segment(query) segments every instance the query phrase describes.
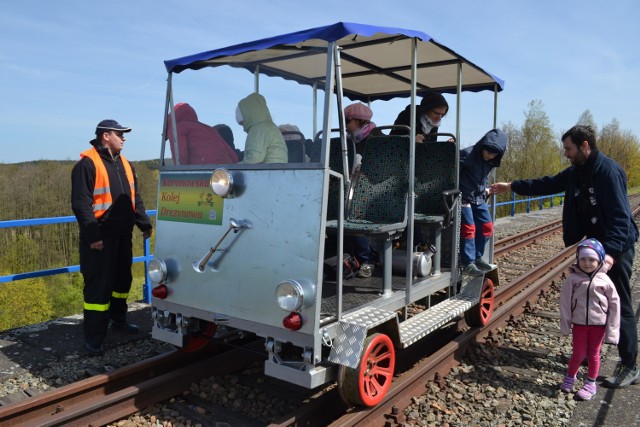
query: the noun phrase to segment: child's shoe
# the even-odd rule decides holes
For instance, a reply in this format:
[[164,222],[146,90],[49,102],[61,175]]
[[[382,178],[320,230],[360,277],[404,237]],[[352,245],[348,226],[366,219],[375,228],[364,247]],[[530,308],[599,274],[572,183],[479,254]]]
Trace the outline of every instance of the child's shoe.
[[575,377],[571,377],[567,375],[568,376],[565,376],[560,388],[562,392],[568,393],[572,392],[576,379]]
[[595,383],[596,382],[585,382],[585,383],[581,389],[577,392],[576,396],[581,400],[589,400],[595,395],[597,391],[597,387]]

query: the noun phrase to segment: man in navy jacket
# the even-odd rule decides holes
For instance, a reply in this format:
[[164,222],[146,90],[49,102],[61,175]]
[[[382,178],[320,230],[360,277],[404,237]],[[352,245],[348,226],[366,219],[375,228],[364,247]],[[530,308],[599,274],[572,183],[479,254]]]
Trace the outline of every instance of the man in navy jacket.
[[602,242],[606,252],[606,263],[612,266],[608,273],[620,296],[621,317],[620,334],[618,349],[621,360],[612,376],[605,379],[604,386],[619,388],[640,382],[640,375],[636,363],[638,344],[636,320],[631,298],[630,279],[635,251],[634,245],[638,238],[638,230],[630,209],[627,196],[627,178],[623,168],[614,161],[597,150],[595,131],[590,126],[576,125],[562,136],[564,155],[571,161],[571,166],[554,176],[546,176],[541,178],[498,183],[491,185],[491,190],[497,194],[511,190],[521,195],[549,195],[565,191],[565,204],[563,208],[563,237],[565,245],[569,246],[579,242],[585,237],[594,238]]

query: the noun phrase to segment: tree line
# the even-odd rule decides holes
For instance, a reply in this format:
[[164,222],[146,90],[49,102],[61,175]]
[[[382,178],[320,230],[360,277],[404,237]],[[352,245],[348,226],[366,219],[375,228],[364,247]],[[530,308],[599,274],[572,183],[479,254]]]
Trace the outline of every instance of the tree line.
[[[34,161],[15,164],[0,164],[0,220],[56,217],[73,215],[70,203],[72,161]],[[541,100],[533,100],[527,105],[522,126],[507,121],[500,126],[509,136],[509,144],[501,165],[496,171],[496,180],[503,181],[554,174],[569,165],[563,154],[560,137],[570,127],[555,132]],[[82,312],[82,277],[78,272],[0,284],[0,330],[47,320],[58,317]],[[78,225],[74,223],[0,229],[0,276],[79,264],[78,245]],[[640,185],[640,143],[637,136],[621,127],[620,123],[615,119],[599,128],[589,110],[577,118],[576,124],[589,124],[597,130],[599,149],[620,164],[628,175],[630,187]],[[158,160],[133,162],[137,173],[141,194],[148,210],[156,208],[158,172]],[[142,264],[134,264],[134,282],[130,296],[133,301],[141,297],[144,271]],[[140,233],[134,233],[134,256],[142,255],[143,243]],[[508,208],[503,206],[498,216],[507,215]],[[500,195],[500,201],[510,199],[510,194]]]
[[[71,171],[76,162],[70,161],[34,161],[14,164],[0,164],[0,221],[67,216],[72,216],[71,203]],[[18,281],[0,284],[0,331],[15,327],[82,312],[82,296],[83,280],[79,272]],[[79,264],[78,242],[79,232],[77,222],[59,224],[8,228],[0,229],[0,272],[2,276]],[[136,171],[139,187],[147,210],[155,209],[158,175],[158,160],[132,162]],[[134,283],[130,296],[133,301],[141,298],[145,271],[141,264],[134,264]],[[143,255],[143,241],[140,233],[134,233],[133,244],[134,256]]]
[[[500,127],[508,134],[509,144],[501,165],[496,171],[496,180],[509,182],[518,179],[524,179],[556,174],[571,164],[564,156],[560,137],[572,126],[578,124],[591,126],[596,132],[598,149],[621,165],[627,174],[629,187],[635,187],[640,185],[640,141],[637,136],[630,131],[622,129],[619,121],[615,118],[601,127],[597,125],[591,112],[587,109],[577,118],[575,123],[569,124],[566,128],[555,132],[541,100],[532,100],[524,113],[524,123],[519,126],[508,121]],[[508,215],[509,207],[502,207],[498,211],[498,216]],[[498,201],[505,201],[511,199],[511,194],[500,194]],[[520,213],[525,207],[521,204],[519,208]]]

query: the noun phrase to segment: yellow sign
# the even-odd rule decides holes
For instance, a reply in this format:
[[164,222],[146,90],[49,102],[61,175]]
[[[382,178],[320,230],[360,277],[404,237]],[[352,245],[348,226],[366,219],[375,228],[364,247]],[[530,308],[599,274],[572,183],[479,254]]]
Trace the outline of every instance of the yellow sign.
[[186,174],[182,173],[161,175],[158,199],[157,220],[222,225],[223,202],[224,199],[214,194],[210,187],[209,180],[210,174]]

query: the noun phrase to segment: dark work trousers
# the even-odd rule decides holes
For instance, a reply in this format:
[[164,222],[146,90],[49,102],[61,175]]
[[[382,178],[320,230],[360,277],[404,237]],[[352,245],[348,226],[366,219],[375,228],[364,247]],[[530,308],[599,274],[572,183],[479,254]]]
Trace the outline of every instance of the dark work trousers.
[[104,250],[91,250],[88,241],[80,239],[80,269],[84,279],[84,332],[85,342],[98,346],[102,344],[105,338],[110,319],[119,322],[126,322],[127,306],[126,300],[132,283],[132,233],[124,234],[103,236]]
[[630,280],[635,252],[633,244],[631,248],[622,253],[615,260],[615,262],[608,274],[615,286],[620,298],[620,337],[618,345],[618,350],[621,361],[625,366],[632,368],[636,366],[636,359],[638,351],[638,345],[637,326],[634,308],[632,302]]

